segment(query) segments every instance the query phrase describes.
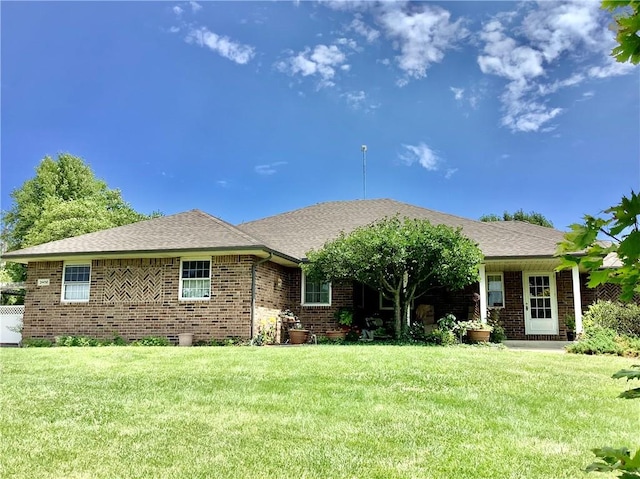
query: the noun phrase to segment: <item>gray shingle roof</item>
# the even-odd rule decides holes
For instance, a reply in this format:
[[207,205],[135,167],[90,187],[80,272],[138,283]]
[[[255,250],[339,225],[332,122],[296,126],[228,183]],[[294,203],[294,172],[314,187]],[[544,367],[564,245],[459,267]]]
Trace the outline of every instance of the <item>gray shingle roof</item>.
[[428,220],[432,223],[462,228],[464,234],[476,241],[487,258],[552,257],[563,234],[561,231],[520,222],[495,222],[485,223],[435,211],[389,199],[364,200],[327,202],[234,226],[199,210],[194,210],[52,242],[4,254],[4,259],[67,256],[77,254],[96,254],[174,251],[195,251],[235,249],[255,249],[275,251],[285,257],[304,259],[308,250],[322,247],[324,243],[338,236],[341,231],[348,232],[382,218],[395,215]]
[[99,253],[197,250],[218,249],[233,247],[244,248],[262,245],[259,241],[232,225],[199,210],[192,210],[183,213],[151,219],[123,226],[51,242],[4,254],[3,257],[9,260],[13,257],[32,257],[53,255]]
[[323,203],[258,220],[237,225],[240,229],[270,245],[277,250],[298,258],[304,258],[308,250],[320,248],[325,242],[334,238],[342,231],[349,232],[357,227],[366,225],[384,217],[397,215],[404,217],[426,219],[433,223],[462,228],[464,234],[476,241],[487,258],[552,256],[556,249],[556,243],[562,238],[563,232],[521,222],[492,222],[486,223],[452,215],[388,199],[341,201]]

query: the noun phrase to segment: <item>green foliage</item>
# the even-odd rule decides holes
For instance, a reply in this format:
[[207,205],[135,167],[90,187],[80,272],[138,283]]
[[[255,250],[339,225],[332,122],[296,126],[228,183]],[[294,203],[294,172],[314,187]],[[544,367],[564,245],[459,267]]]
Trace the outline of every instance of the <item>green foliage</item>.
[[277,333],[276,328],[277,321],[275,317],[269,317],[261,320],[258,326],[258,331],[255,335],[251,342],[252,345],[259,346],[270,344],[274,344],[276,340]]
[[98,339],[82,336],[57,336],[55,339],[55,345],[59,347],[95,347],[100,345],[100,341]]
[[640,37],[638,36],[640,29],[640,1],[636,0],[604,0],[601,7],[617,14],[614,17],[616,24],[616,39],[619,45],[613,49],[611,54],[615,57],[618,62],[630,62],[634,64],[640,63]]
[[540,213],[535,212],[525,213],[521,208],[512,214],[506,211],[501,216],[494,214],[483,215],[479,219],[483,222],[510,221],[520,221],[538,225],[540,226],[552,228],[553,226],[552,222]]
[[442,327],[440,327],[433,330],[428,334],[426,338],[426,342],[433,344],[445,346],[457,344],[458,338],[453,330]]
[[597,448],[592,450],[596,456],[602,461],[593,463],[585,469],[588,472],[600,472],[623,471],[620,477],[624,479],[640,478],[640,450],[636,451],[635,455],[631,458],[631,451],[626,448],[615,449],[608,447],[603,448]]
[[353,321],[353,308],[345,307],[341,307],[334,313],[334,317],[338,323],[344,326],[351,326]]
[[[627,479],[640,478],[640,449],[636,451],[632,457],[630,449],[622,448],[617,449],[609,447],[592,449],[592,451],[600,460],[589,465],[586,469],[587,472],[610,472],[615,471],[620,472],[621,479]],[[640,379],[640,365],[633,365],[631,369],[624,369],[619,371],[612,376],[615,379],[626,378],[628,382],[633,379]],[[640,398],[640,387],[622,392],[618,397],[626,399],[635,399]]]
[[[635,294],[640,294],[640,235],[638,219],[640,212],[640,196],[632,191],[629,197],[624,196],[619,204],[611,207],[604,211],[608,218],[602,218],[585,215],[583,224],[570,225],[571,231],[565,234],[563,242],[560,243],[556,254],[563,258],[558,270],[565,269],[578,265],[590,271],[588,287],[595,287],[603,283],[620,284],[622,292],[621,297],[622,301],[630,301]],[[621,267],[611,268],[604,263],[606,257],[612,258],[617,256]],[[602,234],[613,240],[608,242],[598,240],[598,234]]]
[[50,340],[41,338],[24,338],[21,343],[23,347],[38,348],[45,347],[52,347],[54,343]]
[[149,336],[144,338],[143,338],[132,343],[132,345],[137,346],[170,346],[170,341],[165,337],[161,337]]
[[[633,379],[636,379],[640,380],[640,365],[636,364],[631,367],[635,369],[623,369],[619,371],[612,376],[614,379],[618,379],[625,378],[629,381]],[[636,399],[640,398],[640,388],[634,388],[622,392],[618,397],[626,399]]]
[[315,279],[335,281],[358,281],[376,290],[381,291],[394,301],[394,328],[396,337],[400,337],[404,323],[402,319],[413,299],[434,288],[442,286],[456,291],[478,280],[478,265],[482,259],[482,254],[475,243],[463,235],[460,231],[444,225],[431,225],[427,220],[401,219],[397,216],[383,219],[366,226],[358,228],[349,234],[341,233],[337,239],[326,243],[321,250],[307,252],[309,262],[301,265],[306,274]]
[[[63,152],[56,159],[46,156],[36,168],[36,175],[11,193],[13,204],[10,210],[3,212],[2,217],[3,225],[1,239],[10,251],[64,238],[139,221],[148,217],[134,211],[121,197],[120,190],[109,190],[105,182],[96,178],[92,170],[82,159]],[[19,281],[25,279],[24,267],[11,263],[7,268],[14,280]]]
[[458,323],[460,331],[464,334],[469,330],[487,330],[492,331],[494,327],[487,323],[482,323],[481,321],[473,320],[467,321],[462,321]]
[[567,352],[578,354],[604,354],[623,355],[624,350],[617,340],[618,336],[614,330],[607,328],[593,327],[588,330],[586,329],[581,339],[577,342],[573,343],[567,347]]
[[489,341],[493,343],[501,343],[507,339],[505,329],[501,320],[500,319],[500,309],[494,308],[489,310],[489,315],[487,319],[487,323],[493,328],[491,332]]
[[583,320],[584,326],[587,331],[591,326],[606,328],[613,330],[620,335],[625,335],[640,338],[640,306],[633,303],[622,304],[622,303],[607,301],[598,301],[592,304],[584,315]]

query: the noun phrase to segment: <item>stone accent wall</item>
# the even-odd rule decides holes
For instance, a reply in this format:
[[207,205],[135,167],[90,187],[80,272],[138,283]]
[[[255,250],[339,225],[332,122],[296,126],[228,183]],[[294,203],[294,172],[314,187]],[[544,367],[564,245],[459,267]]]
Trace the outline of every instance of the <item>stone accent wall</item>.
[[[28,338],[53,338],[59,335],[83,335],[107,339],[115,334],[131,341],[147,336],[164,336],[176,342],[179,332],[193,332],[195,340],[223,339],[227,337],[250,338],[251,285],[251,267],[254,257],[233,255],[212,258],[212,296],[209,301],[178,300],[180,276],[180,258],[104,260],[92,260],[90,295],[89,303],[61,303],[63,262],[41,262],[29,264],[26,291],[23,337]],[[37,279],[49,279],[49,286],[37,286]],[[161,294],[157,287],[161,281]]]

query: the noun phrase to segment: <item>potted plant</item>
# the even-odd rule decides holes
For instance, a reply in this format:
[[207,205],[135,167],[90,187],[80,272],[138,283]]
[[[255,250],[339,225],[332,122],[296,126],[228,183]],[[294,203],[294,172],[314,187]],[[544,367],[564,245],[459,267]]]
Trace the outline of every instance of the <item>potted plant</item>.
[[346,307],[341,307],[334,313],[334,317],[341,327],[340,328],[326,331],[327,337],[332,340],[345,339],[347,333],[350,329],[353,322],[353,309]]
[[566,314],[564,321],[566,328],[566,332],[567,340],[570,341],[574,341],[575,339],[575,325],[576,327],[575,316],[572,314],[568,314],[567,316]]
[[476,320],[469,321],[464,321],[459,323],[459,327],[463,330],[467,337],[470,342],[475,343],[484,342],[488,342],[493,328],[492,326],[486,323]]
[[310,331],[302,328],[302,326],[296,315],[291,310],[287,309],[280,312],[279,315],[282,321],[286,325],[289,336],[289,340],[290,344],[303,344],[307,342],[309,337]]

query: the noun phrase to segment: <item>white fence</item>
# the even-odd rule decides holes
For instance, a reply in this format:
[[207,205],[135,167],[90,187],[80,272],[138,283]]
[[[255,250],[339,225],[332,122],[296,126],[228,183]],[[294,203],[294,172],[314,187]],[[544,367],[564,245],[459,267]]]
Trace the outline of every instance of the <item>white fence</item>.
[[24,312],[24,306],[22,305],[18,306],[15,305],[11,306],[0,306],[0,344],[18,344],[21,342],[22,336],[18,330],[21,326]]

